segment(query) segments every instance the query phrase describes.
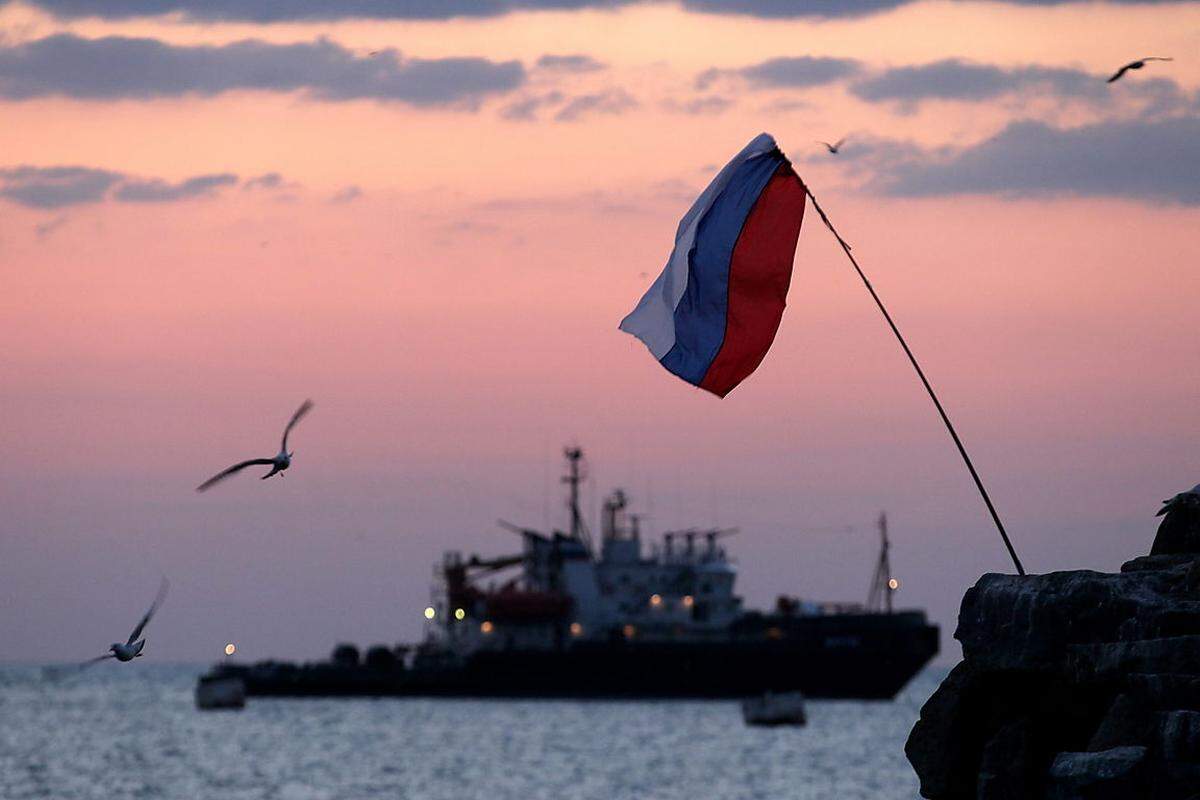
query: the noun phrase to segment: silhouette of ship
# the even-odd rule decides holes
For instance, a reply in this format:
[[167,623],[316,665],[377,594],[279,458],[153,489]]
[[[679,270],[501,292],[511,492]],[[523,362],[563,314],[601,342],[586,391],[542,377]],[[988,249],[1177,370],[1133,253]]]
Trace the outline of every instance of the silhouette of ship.
[[[890,572],[886,518],[880,517],[881,548],[866,605],[809,602],[782,596],[771,611],[746,610],[734,592],[736,573],[722,542],[737,529],[669,531],[645,554],[638,518],[628,513],[626,495],[617,489],[603,503],[599,548],[595,545],[579,510],[582,450],[567,448],[569,531],[544,532],[500,522],[521,537],[521,552],[493,558],[447,552],[436,570],[424,641],[415,646],[373,647],[362,660],[353,645],[338,646],[330,662],[300,665],[270,661],[253,665],[219,664],[205,677],[241,677],[250,696],[419,696],[729,698],[798,690],[808,697],[890,699],[939,652],[938,630],[921,610],[894,610],[892,597],[899,585]],[[515,575],[497,586],[494,579],[516,570]]]

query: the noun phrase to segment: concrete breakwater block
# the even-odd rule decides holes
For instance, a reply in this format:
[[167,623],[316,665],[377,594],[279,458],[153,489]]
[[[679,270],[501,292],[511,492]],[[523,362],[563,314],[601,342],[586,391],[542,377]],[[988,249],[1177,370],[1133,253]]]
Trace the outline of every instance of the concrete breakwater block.
[[920,779],[922,796],[936,800],[997,800],[1001,798],[1072,800],[1145,797],[1200,800],[1200,513],[1188,503],[1166,515],[1151,555],[1133,559],[1115,574],[1081,570],[1026,576],[986,574],[964,595],[956,634],[965,656],[926,703],[906,745],[906,753]]

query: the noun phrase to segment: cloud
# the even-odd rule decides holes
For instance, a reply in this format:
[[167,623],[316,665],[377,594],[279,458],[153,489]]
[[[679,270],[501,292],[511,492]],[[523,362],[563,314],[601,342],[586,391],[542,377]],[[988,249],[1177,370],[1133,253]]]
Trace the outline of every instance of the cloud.
[[733,105],[735,101],[726,97],[713,95],[694,98],[686,101],[680,101],[669,99],[663,102],[663,108],[667,111],[692,115],[713,115],[721,113]]
[[770,18],[837,18],[862,16],[889,10],[908,4],[912,0],[683,0],[683,5],[686,10],[706,13],[733,14]]
[[237,176],[228,173],[197,176],[177,183],[170,183],[161,179],[139,180],[128,180],[119,185],[114,194],[115,199],[122,202],[168,202],[209,195],[219,188],[237,183]]
[[283,179],[279,172],[269,172],[246,180],[243,185],[243,189],[247,190],[260,188],[265,189],[275,189],[283,186]]
[[583,95],[572,98],[555,114],[555,120],[573,122],[588,114],[618,115],[638,107],[639,103],[628,93],[620,89],[611,89],[599,93]]
[[912,197],[971,194],[991,194],[1006,197],[1098,196],[1200,206],[1200,185],[1194,178],[1200,162],[1200,116],[1144,121],[1113,122],[1060,129],[1032,120],[1013,122],[993,137],[974,145],[956,150],[922,151],[900,143],[884,143],[873,152],[864,148],[874,174],[867,187],[888,195]]
[[866,102],[896,102],[907,106],[928,100],[985,101],[1009,93],[1030,89],[1048,92],[1060,97],[1081,99],[1097,103],[1107,102],[1119,94],[1134,94],[1155,100],[1160,110],[1179,105],[1183,100],[1182,93],[1173,81],[1161,78],[1143,80],[1116,87],[1104,83],[1106,77],[1076,69],[1033,65],[1006,68],[951,59],[923,65],[894,68],[851,84],[850,92]]
[[90,40],[69,34],[60,34],[0,48],[0,98],[21,99],[49,96],[64,96],[81,99],[148,99],[189,95],[210,96],[234,90],[285,92],[302,91],[319,100],[336,101],[362,99],[401,102],[416,106],[457,106],[475,108],[486,96],[510,92],[526,82],[526,73],[519,61],[494,62],[481,58],[407,59],[390,49],[374,57],[360,55],[328,40],[282,45],[249,39],[220,46],[179,46],[148,38],[108,37]]
[[[830,19],[859,17],[888,11],[908,5],[918,0],[682,0],[683,7],[689,11],[719,14],[727,14],[776,19],[798,19],[803,18]],[[1084,3],[1092,0],[999,0],[1011,5],[1026,6],[1053,6]],[[1184,3],[1190,0],[1107,0],[1112,5],[1164,5]]]
[[564,95],[558,91],[552,91],[541,95],[531,95],[520,98],[502,108],[499,113],[503,118],[515,121],[532,121],[537,119],[537,114],[541,109],[563,103]]
[[237,184],[238,176],[228,173],[198,175],[175,183],[156,178],[139,178],[115,171],[76,166],[35,167],[23,166],[0,168],[0,198],[31,208],[47,210],[100,202],[110,199],[120,202],[169,202],[209,196],[220,188]]
[[178,13],[190,19],[209,21],[246,21],[251,22],[322,21],[353,18],[372,19],[419,19],[436,20],[460,17],[493,17],[521,10],[570,10],[584,8],[617,8],[640,0],[389,0],[340,0],[336,3],[325,0],[32,0],[34,5],[62,18],[97,17],[117,19]]
[[745,67],[733,69],[710,69],[700,74],[696,81],[697,88],[703,90],[708,88],[719,79],[727,77],[741,78],[754,88],[805,88],[832,83],[855,74],[860,70],[860,65],[855,60],[824,57],[801,56],[776,58]]
[[574,73],[591,72],[605,69],[606,65],[587,55],[581,54],[559,55],[548,54],[542,56],[537,60],[536,65],[540,69]]
[[104,170],[73,166],[49,167],[18,166],[0,169],[0,197],[31,208],[52,209],[102,200],[110,189],[124,177],[120,173]]
[[[584,9],[616,9],[650,0],[340,0],[336,3],[325,0],[26,0],[31,4],[61,18],[97,17],[111,20],[175,14],[197,21],[231,21],[260,23],[352,19],[442,20],[463,17],[488,18],[521,11],[566,11]],[[833,19],[858,17],[899,8],[917,0],[682,0],[683,9],[693,12],[738,15],[772,19]],[[1048,6],[1087,1],[1083,0],[1006,0],[1013,5]],[[1181,3],[1189,0],[1108,0],[1114,4],[1143,5]]]
[[336,204],[349,203],[362,197],[364,192],[356,185],[350,185],[335,193],[330,199],[330,202]]

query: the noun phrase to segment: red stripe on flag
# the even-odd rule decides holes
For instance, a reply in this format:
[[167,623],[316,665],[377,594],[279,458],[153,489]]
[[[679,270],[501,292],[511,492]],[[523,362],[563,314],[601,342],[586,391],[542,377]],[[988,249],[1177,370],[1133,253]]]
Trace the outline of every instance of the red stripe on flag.
[[726,328],[722,345],[705,374],[699,387],[723,397],[758,367],[773,342],[785,307],[799,233],[806,203],[806,188],[789,164],[782,164],[767,184],[745,222],[731,257]]

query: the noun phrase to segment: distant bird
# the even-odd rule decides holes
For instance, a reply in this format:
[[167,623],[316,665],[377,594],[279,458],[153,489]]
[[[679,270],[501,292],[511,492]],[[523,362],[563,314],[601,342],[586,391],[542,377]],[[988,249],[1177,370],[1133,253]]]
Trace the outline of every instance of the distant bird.
[[1129,63],[1123,66],[1105,82],[1112,83],[1123,77],[1128,70],[1139,70],[1145,67],[1146,63],[1150,61],[1173,61],[1172,57],[1147,57]]
[[144,629],[158,609],[165,598],[169,585],[164,576],[152,605],[130,635],[128,639],[124,644],[118,643],[111,644],[108,653],[85,662],[80,667],[86,667],[110,658],[115,658],[121,662],[127,662],[143,655],[142,651],[145,645],[145,639],[139,639]]
[[1190,490],[1176,494],[1174,497],[1163,501],[1163,505],[1155,516],[1162,516],[1172,511],[1186,507],[1200,507],[1200,483]]
[[209,479],[197,487],[196,491],[203,492],[230,475],[234,474],[247,467],[258,465],[271,466],[272,470],[261,478],[265,479],[277,474],[281,474],[290,467],[292,457],[294,453],[288,451],[288,436],[291,430],[312,408],[313,404],[311,400],[305,400],[292,417],[287,425],[283,434],[280,452],[272,458],[263,458],[247,460],[234,465]]
[[822,144],[828,151],[831,154],[835,155],[839,153],[841,147],[846,141],[848,137],[843,137],[843,138],[832,144],[822,141],[817,141],[818,144]]

